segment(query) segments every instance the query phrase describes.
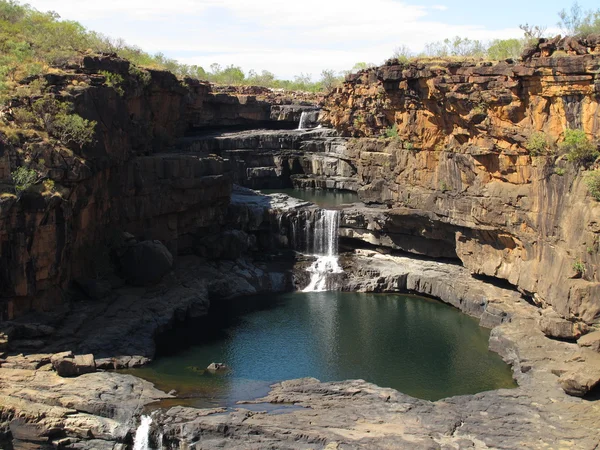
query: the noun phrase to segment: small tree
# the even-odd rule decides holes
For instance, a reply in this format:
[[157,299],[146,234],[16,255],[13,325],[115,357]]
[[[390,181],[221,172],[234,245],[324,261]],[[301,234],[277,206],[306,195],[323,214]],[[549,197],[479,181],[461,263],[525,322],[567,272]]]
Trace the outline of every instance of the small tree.
[[576,35],[585,36],[594,33],[600,33],[600,9],[594,11],[590,10],[584,11],[581,7],[578,2],[574,2],[569,10],[562,9],[559,13],[560,20],[557,25],[568,35]]
[[600,201],[600,171],[594,171],[587,174],[585,178],[585,182],[588,188],[591,195],[596,201]]
[[567,159],[572,162],[585,165],[594,162],[595,160],[600,154],[595,144],[589,140],[585,132],[580,129],[567,129],[565,132],[564,140],[560,145],[560,149],[567,154]]
[[23,166],[19,166],[16,170],[11,172],[11,177],[13,181],[16,195],[19,199],[23,192],[29,189],[32,185],[36,183],[38,176],[37,172],[33,169],[29,169]]
[[337,76],[333,70],[323,70],[321,73],[321,78],[320,82],[323,89],[327,92],[331,92],[335,88],[341,83],[341,78]]
[[396,59],[401,63],[405,63],[409,62],[410,59],[414,57],[414,55],[410,48],[405,45],[402,45],[395,48],[393,53],[392,58]]
[[537,156],[542,155],[547,153],[549,147],[548,142],[546,135],[540,132],[535,132],[530,135],[527,142],[525,146],[531,156]]

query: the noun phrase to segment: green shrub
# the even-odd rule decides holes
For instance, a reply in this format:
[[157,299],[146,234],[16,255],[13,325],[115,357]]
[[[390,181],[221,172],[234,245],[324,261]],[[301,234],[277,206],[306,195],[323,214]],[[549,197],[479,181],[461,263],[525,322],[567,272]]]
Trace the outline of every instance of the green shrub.
[[[31,110],[32,114],[38,125],[44,129],[50,134],[66,145],[75,144],[81,149],[84,145],[92,144],[95,131],[96,122],[84,119],[80,116],[70,112],[71,108],[70,104],[56,100],[53,98],[45,97],[36,101],[32,105]],[[31,118],[24,113],[25,118]]]
[[53,133],[59,140],[65,144],[74,144],[81,148],[86,145],[92,143],[94,139],[95,128],[96,122],[87,120],[76,114],[58,114],[53,121]]
[[129,70],[129,74],[134,77],[144,86],[146,86],[150,84],[151,80],[151,73],[146,70],[141,69],[135,65],[131,64]]
[[585,178],[585,182],[588,188],[591,195],[596,201],[600,201],[600,171],[594,171],[587,174]]
[[525,145],[525,147],[528,151],[531,156],[537,156],[547,154],[549,147],[546,135],[540,132],[535,132],[530,135]]
[[99,73],[105,77],[105,84],[110,87],[111,87],[116,91],[119,96],[124,96],[124,91],[122,85],[124,81],[123,77],[119,74],[111,72],[105,71],[101,71]]
[[567,154],[567,159],[572,162],[580,164],[588,164],[594,161],[600,154],[595,144],[589,140],[585,132],[580,129],[567,129],[564,136],[564,140],[560,145],[560,149]]
[[583,275],[585,271],[585,266],[581,259],[578,259],[573,263],[572,268],[579,276]]
[[56,192],[55,191],[55,184],[54,180],[50,179],[45,179],[47,180],[44,180],[42,184],[43,184],[45,192],[52,193]]
[[37,181],[38,175],[36,171],[32,169],[29,169],[23,166],[21,166],[11,173],[11,177],[14,183],[15,191],[19,197],[25,191],[31,187]]
[[390,127],[386,128],[385,132],[385,136],[388,138],[397,138],[398,136],[398,131],[397,126],[398,125],[394,124]]
[[565,174],[565,170],[562,168],[557,167],[554,169],[554,173],[559,176],[563,176]]

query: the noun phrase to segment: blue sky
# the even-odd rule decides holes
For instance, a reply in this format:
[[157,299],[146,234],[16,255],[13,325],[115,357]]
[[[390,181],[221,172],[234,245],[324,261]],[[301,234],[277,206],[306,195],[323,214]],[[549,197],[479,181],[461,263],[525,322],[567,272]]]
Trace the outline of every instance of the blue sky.
[[[324,68],[339,71],[349,69],[358,61],[380,63],[390,57],[396,47],[404,44],[418,53],[426,43],[457,35],[483,40],[522,36],[518,26],[524,23],[546,25],[550,33],[557,32],[558,11],[571,6],[572,2],[507,0],[499,2],[441,0],[411,1],[381,0],[355,1],[297,0],[293,1],[251,0],[171,0],[167,1],[137,0],[28,0],[29,4],[40,10],[54,10],[66,19],[78,20],[87,27],[113,37],[119,37],[150,52],[161,52],[182,62],[201,65],[206,69],[215,61],[223,66],[232,64],[241,66],[245,71],[267,69],[283,79],[302,73],[311,74],[315,80]],[[598,9],[598,0],[580,0],[579,4],[585,9]]]

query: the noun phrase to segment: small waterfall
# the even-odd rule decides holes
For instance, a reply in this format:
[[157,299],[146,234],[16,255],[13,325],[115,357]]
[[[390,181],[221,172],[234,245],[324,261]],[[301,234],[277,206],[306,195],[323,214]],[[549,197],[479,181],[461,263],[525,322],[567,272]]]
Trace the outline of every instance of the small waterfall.
[[317,257],[316,261],[306,270],[311,274],[310,284],[302,291],[307,292],[319,292],[335,289],[335,283],[330,275],[344,272],[338,262],[338,241],[339,211],[329,210],[320,210],[318,219],[314,221],[314,230],[311,230],[311,222],[307,222],[307,245],[310,252]]
[[133,450],[150,450],[149,440],[150,436],[150,426],[152,422],[152,418],[149,416],[142,416],[141,419],[140,424],[137,429],[135,434]]
[[302,112],[300,118],[298,129],[299,130],[305,129],[309,128],[309,113],[307,112]]

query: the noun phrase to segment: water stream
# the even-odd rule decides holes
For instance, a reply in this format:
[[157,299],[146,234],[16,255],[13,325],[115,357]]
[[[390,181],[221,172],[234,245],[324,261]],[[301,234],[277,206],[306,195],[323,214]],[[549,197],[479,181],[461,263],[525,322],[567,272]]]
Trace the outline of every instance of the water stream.
[[335,289],[335,275],[344,272],[338,262],[338,232],[340,212],[335,210],[318,210],[318,219],[311,221],[307,221],[305,233],[306,232],[307,237],[309,252],[317,258],[307,270],[311,275],[310,282],[303,292],[321,292]]
[[134,443],[133,450],[150,450],[149,440],[150,436],[150,426],[152,422],[152,418],[149,416],[143,415],[140,420],[140,424],[137,429],[134,438]]
[[301,130],[309,128],[308,126],[309,120],[309,114],[306,112],[302,112],[300,118],[299,122],[298,129]]

